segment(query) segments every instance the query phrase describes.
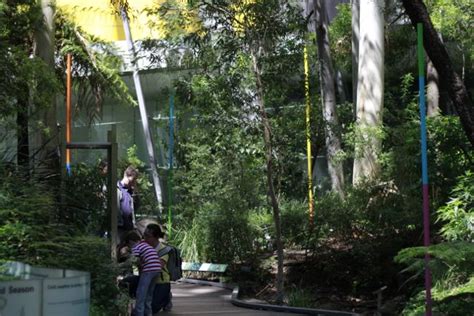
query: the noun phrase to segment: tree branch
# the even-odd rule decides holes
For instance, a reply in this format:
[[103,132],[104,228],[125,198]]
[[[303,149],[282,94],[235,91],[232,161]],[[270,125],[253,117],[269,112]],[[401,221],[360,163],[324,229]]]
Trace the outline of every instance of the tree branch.
[[450,97],[460,118],[464,130],[468,139],[474,148],[474,108],[473,103],[462,80],[455,71],[447,51],[444,45],[441,41],[436,30],[433,25],[425,5],[422,0],[402,0],[403,5],[415,29],[418,23],[422,23],[424,31],[423,34],[424,47],[426,52],[440,75],[440,80],[445,83]]

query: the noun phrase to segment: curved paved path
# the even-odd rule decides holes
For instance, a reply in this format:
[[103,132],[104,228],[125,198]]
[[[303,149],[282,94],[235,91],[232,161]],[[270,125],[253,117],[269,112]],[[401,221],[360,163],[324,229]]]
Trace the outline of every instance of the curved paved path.
[[214,315],[249,316],[268,316],[272,315],[281,316],[293,316],[297,314],[275,312],[273,311],[262,311],[242,308],[232,305],[231,300],[232,291],[222,288],[211,286],[182,283],[172,283],[173,303],[173,309],[169,312],[160,312],[160,315],[167,316],[190,315]]

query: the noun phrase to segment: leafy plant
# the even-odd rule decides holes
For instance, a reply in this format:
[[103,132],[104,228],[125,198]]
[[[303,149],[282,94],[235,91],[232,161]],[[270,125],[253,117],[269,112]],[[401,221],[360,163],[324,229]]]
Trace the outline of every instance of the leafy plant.
[[[430,269],[434,279],[433,295],[435,310],[448,314],[466,314],[474,309],[474,267],[472,263],[474,259],[473,228],[472,226],[474,207],[474,175],[470,170],[458,178],[458,182],[451,192],[451,200],[437,210],[438,219],[443,225],[440,230],[441,235],[448,241],[428,247],[417,247],[404,249],[395,257],[396,261],[408,266],[403,272],[409,272],[413,275],[406,282],[419,279],[424,271],[424,255],[427,251],[430,256]],[[404,311],[404,315],[417,315],[423,313],[423,290],[410,299]]]
[[289,306],[296,307],[310,308],[314,307],[313,296],[314,298],[312,291],[306,289],[300,288],[295,288],[297,287],[290,289],[287,294],[287,303]]
[[[413,273],[408,281],[416,280],[420,278],[424,269],[424,255],[427,250],[430,257],[430,269],[432,273],[434,284],[432,292],[434,307],[434,311],[440,312],[449,315],[462,315],[470,313],[474,307],[474,288],[473,284],[474,267],[472,263],[474,259],[474,245],[469,242],[460,241],[439,244],[431,246],[427,249],[424,247],[417,247],[404,249],[394,258],[398,262],[409,266],[403,271]],[[408,303],[403,311],[403,315],[420,315],[424,313],[424,291],[419,291]]]
[[446,203],[446,205],[438,209],[438,221],[442,222],[443,226],[440,231],[440,232],[445,239],[449,241],[474,241],[474,172],[469,170],[462,176],[458,177],[458,181],[451,193],[450,201]]

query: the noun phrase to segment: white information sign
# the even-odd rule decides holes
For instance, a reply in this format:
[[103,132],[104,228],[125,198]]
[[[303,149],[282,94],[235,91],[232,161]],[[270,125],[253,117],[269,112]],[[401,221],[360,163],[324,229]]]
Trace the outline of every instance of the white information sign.
[[41,305],[42,291],[41,280],[17,280],[19,281],[0,282],[0,316],[41,316]]
[[90,295],[90,277],[88,276],[73,277],[60,279],[47,279],[43,280],[43,315],[54,316],[61,316],[65,315],[70,316],[85,316],[89,315]]
[[0,274],[19,279],[0,282],[0,316],[88,316],[90,303],[90,273],[81,271],[35,267],[19,262],[7,262],[0,266]]

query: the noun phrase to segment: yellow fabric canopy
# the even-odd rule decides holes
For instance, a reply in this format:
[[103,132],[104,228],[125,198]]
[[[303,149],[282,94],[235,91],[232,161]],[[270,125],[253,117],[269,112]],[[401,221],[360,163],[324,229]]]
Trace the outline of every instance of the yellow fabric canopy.
[[[103,40],[112,41],[116,41],[125,40],[125,35],[123,29],[122,21],[119,15],[115,14],[112,6],[109,0],[56,0],[56,6],[60,9],[69,14],[76,24],[82,28],[86,32]],[[130,12],[130,23],[133,39],[138,40],[146,38],[162,38],[163,32],[158,29],[149,27],[150,18],[144,10],[154,5],[161,5],[165,0],[129,0]]]

